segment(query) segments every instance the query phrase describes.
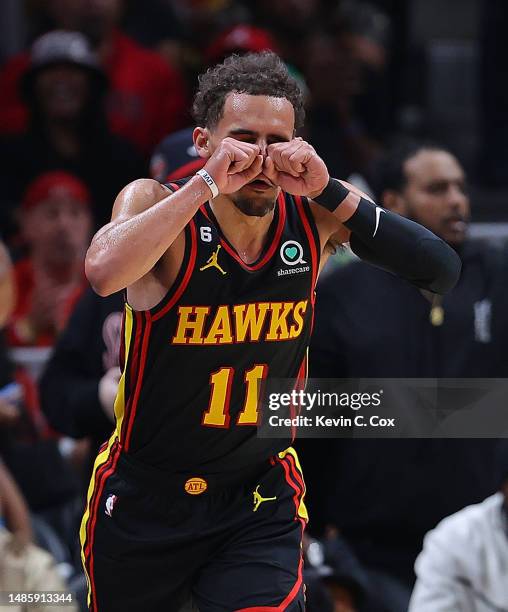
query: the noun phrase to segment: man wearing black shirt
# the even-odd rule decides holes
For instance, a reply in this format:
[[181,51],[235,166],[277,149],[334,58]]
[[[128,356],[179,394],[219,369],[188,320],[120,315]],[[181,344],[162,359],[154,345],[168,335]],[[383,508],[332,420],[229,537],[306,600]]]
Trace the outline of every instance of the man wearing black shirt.
[[[317,378],[372,378],[505,377],[507,370],[503,334],[506,293],[501,256],[490,247],[467,240],[466,233],[470,212],[463,168],[451,154],[439,148],[415,146],[394,151],[384,159],[379,172],[378,201],[387,208],[423,224],[451,245],[460,254],[463,264],[461,277],[455,288],[443,298],[417,288],[399,278],[358,261],[324,274],[318,290],[314,337],[311,345],[310,376]],[[314,491],[314,505],[309,499],[316,529],[319,523],[337,525],[367,569],[387,574],[390,585],[394,577],[401,588],[385,609],[394,612],[404,611],[414,578],[413,563],[420,549],[424,534],[440,520],[460,508],[483,499],[494,491],[490,479],[494,442],[490,440],[413,440],[335,440],[331,446],[331,478],[323,479],[321,464],[314,480],[312,467],[313,457],[322,457],[322,452],[305,452],[309,490]],[[316,491],[324,479],[328,490],[320,497]],[[309,451],[313,446],[307,441],[304,448]]]

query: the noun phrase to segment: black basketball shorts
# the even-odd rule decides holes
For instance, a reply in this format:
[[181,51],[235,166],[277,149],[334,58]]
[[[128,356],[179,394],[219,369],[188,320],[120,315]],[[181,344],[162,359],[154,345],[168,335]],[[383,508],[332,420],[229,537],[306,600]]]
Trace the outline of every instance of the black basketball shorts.
[[290,448],[249,472],[222,475],[189,474],[169,475],[142,468],[123,455],[117,442],[112,441],[98,455],[89,489],[87,505],[80,531],[83,562],[89,586],[88,608],[94,612],[178,612],[181,605],[192,597],[200,612],[299,612],[305,610],[301,540],[307,517],[304,501],[305,487],[296,451]]

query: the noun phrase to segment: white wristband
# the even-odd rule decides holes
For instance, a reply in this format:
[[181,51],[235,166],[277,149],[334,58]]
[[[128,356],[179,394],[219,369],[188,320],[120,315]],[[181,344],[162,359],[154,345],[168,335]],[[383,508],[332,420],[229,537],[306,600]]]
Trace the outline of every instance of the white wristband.
[[196,174],[202,177],[210,189],[212,194],[212,199],[219,195],[219,190],[217,185],[211,175],[204,169],[199,169]]

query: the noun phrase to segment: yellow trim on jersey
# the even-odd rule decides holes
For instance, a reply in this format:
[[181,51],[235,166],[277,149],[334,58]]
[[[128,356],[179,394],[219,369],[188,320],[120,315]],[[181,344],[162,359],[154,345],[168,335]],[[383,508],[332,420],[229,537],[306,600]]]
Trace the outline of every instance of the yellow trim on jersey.
[[304,490],[301,496],[299,501],[298,516],[302,518],[308,522],[309,520],[308,512],[305,503],[306,487],[302,469],[297,452],[293,447],[288,447],[287,449],[279,453],[278,454],[279,458],[283,459],[289,454],[293,457],[297,469],[301,477],[304,484]]
[[90,506],[92,497],[96,484],[96,475],[99,468],[107,462],[109,458],[111,448],[116,438],[116,432],[113,432],[113,434],[109,440],[108,445],[97,457],[95,461],[91,479],[88,487],[86,508],[82,520],[79,533],[81,546],[81,559],[87,582],[88,592],[87,598],[89,608],[91,603],[91,585],[85,562],[85,556],[84,552],[87,526],[90,516]]
[[132,309],[126,304],[125,313],[125,330],[124,334],[125,342],[125,366],[120,379],[117,395],[115,401],[114,408],[116,424],[116,428],[109,440],[107,446],[96,458],[87,494],[87,499],[85,512],[82,519],[80,528],[81,558],[87,582],[88,592],[87,599],[89,608],[91,604],[91,582],[86,567],[84,550],[85,544],[87,527],[90,516],[91,506],[90,508],[91,501],[96,485],[96,478],[99,468],[105,464],[109,459],[111,449],[116,439],[119,439],[124,416],[125,404],[125,378],[131,341],[133,322],[133,318]]
[[124,362],[125,366],[120,379],[117,394],[114,405],[114,410],[116,425],[116,435],[120,441],[121,437],[122,425],[125,413],[125,378],[128,362],[132,334],[133,322],[133,314],[132,310],[128,304],[125,305],[125,327],[124,334],[125,360]]

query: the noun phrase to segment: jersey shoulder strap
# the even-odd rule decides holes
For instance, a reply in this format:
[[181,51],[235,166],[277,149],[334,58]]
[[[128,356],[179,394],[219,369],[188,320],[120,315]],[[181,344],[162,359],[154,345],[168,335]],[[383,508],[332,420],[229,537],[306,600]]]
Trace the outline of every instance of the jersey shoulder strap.
[[179,189],[189,181],[195,175],[192,175],[187,177],[166,183],[163,183],[165,187],[166,187],[172,191],[176,191]]

